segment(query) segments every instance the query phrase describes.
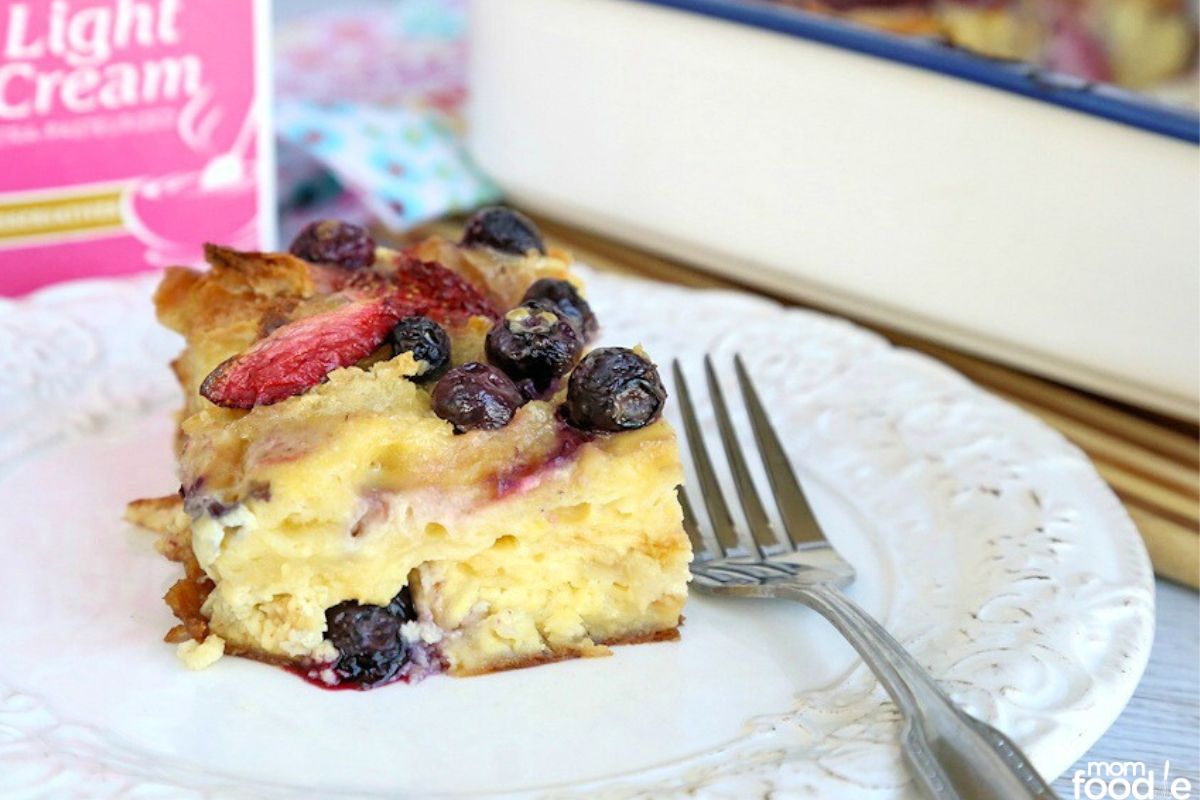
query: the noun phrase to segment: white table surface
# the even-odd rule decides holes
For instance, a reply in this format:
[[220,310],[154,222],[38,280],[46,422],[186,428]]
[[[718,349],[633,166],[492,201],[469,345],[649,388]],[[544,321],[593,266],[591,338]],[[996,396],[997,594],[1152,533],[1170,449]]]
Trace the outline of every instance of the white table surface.
[[[1170,775],[1190,778],[1194,788],[1191,797],[1200,800],[1200,596],[1193,590],[1160,579],[1157,583],[1157,625],[1149,665],[1130,703],[1115,723],[1082,759],[1055,782],[1054,787],[1064,799],[1076,797],[1071,778],[1078,769],[1086,769],[1088,762],[1144,762],[1147,768],[1161,775],[1164,760],[1170,759]],[[1170,797],[1160,787],[1154,799]]]

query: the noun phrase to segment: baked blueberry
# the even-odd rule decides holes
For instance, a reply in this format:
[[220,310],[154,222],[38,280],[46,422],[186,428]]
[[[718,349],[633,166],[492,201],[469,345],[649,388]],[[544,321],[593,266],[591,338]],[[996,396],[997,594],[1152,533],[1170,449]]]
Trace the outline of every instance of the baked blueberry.
[[368,687],[380,684],[394,678],[409,657],[409,649],[401,634],[401,626],[413,617],[411,600],[406,586],[386,607],[345,601],[326,610],[326,637],[338,651],[339,657],[332,667],[341,680]]
[[312,263],[334,264],[349,269],[357,269],[373,265],[375,260],[375,242],[366,229],[360,226],[336,220],[313,221],[300,231],[291,244],[289,250],[291,254]]
[[642,428],[660,417],[666,398],[666,393],[656,368],[648,359],[627,348],[611,347],[596,349],[584,357],[572,373],[568,385],[565,411],[568,422],[578,428],[590,431],[616,432]]
[[547,300],[533,300],[513,309],[493,325],[485,340],[485,350],[489,361],[500,368],[519,385],[527,382],[535,396],[545,392],[555,380],[568,372],[580,356],[583,346],[582,339],[571,321]]
[[442,327],[426,316],[408,316],[399,321],[389,336],[395,356],[405,352],[411,352],[415,360],[426,362],[427,368],[422,374],[411,377],[414,381],[422,383],[430,381],[440,376],[448,365],[450,359],[451,343],[448,335]]
[[598,330],[597,320],[590,306],[573,284],[565,280],[550,278],[541,278],[529,286],[522,301],[541,300],[550,302],[564,315],[570,320],[585,341],[592,338]]
[[493,430],[505,427],[525,400],[521,392],[509,377],[495,367],[477,362],[471,362],[452,369],[440,378],[432,393],[433,410],[439,417],[453,424],[456,434],[472,430]]
[[492,206],[481,209],[471,216],[465,225],[460,244],[466,247],[486,247],[502,252],[519,255],[525,255],[532,250],[545,255],[546,249],[538,228],[528,217],[512,209],[502,206]]
[[390,613],[403,619],[404,621],[415,620],[417,615],[416,615],[409,588],[405,585],[390,602],[387,609]]

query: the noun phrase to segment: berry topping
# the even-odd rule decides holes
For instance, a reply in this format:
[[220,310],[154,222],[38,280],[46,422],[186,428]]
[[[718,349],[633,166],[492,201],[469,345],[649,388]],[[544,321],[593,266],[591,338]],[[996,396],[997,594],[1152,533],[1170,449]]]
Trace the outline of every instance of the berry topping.
[[401,634],[401,627],[405,622],[415,618],[407,586],[386,606],[364,605],[354,601],[344,601],[325,611],[327,630],[325,636],[339,652],[339,657],[332,667],[341,680],[359,684],[366,688],[381,684],[396,676],[408,658],[408,647]]
[[323,220],[310,223],[300,231],[290,246],[290,254],[313,263],[335,264],[348,269],[356,269],[373,265],[375,261],[375,242],[366,230],[360,226],[335,220]]
[[555,380],[565,374],[579,358],[583,345],[580,335],[567,317],[548,301],[535,300],[514,308],[495,324],[486,337],[485,348],[489,361],[499,367],[519,384],[528,381],[534,395],[544,393]]
[[410,258],[404,260],[398,267],[393,279],[396,285],[400,302],[407,307],[406,314],[426,316],[441,324],[462,322],[472,316],[483,316],[494,320],[500,316],[499,310],[470,283],[458,274],[435,262],[427,262]]
[[243,352],[221,363],[203,381],[199,393],[218,406],[234,408],[250,408],[257,405],[269,405],[305,391],[321,382],[331,370],[351,365],[366,357],[379,347],[406,311],[392,295],[372,299],[353,301],[331,311],[303,318],[281,326]]
[[512,209],[501,206],[491,206],[479,210],[466,222],[460,244],[465,247],[486,247],[509,254],[524,255],[532,250],[545,255],[546,250],[540,233],[535,224],[526,216]]
[[577,366],[570,377],[566,402],[566,417],[571,424],[584,430],[616,432],[641,428],[660,417],[667,394],[655,367],[649,360],[627,348],[611,347],[593,350]]
[[598,323],[590,306],[573,284],[565,280],[550,278],[542,278],[530,285],[523,298],[523,302],[534,300],[544,300],[553,303],[556,308],[571,321],[584,340],[594,337],[598,329]]
[[425,361],[427,366],[424,372],[411,379],[417,382],[426,382],[438,377],[449,363],[451,347],[449,336],[443,328],[425,316],[415,315],[400,320],[392,331],[390,337],[395,355],[410,351],[416,361]]
[[383,343],[402,317],[423,316],[441,323],[459,323],[473,316],[499,317],[495,307],[464,279],[438,264],[409,259],[400,264],[390,280],[372,273],[358,273],[344,285],[343,295],[352,299],[344,306],[281,325],[244,352],[223,362],[204,380],[199,392],[218,406],[242,408],[271,404],[301,393],[321,382],[330,371],[351,365],[368,356]]
[[415,620],[417,616],[414,607],[409,588],[405,585],[389,603],[387,610],[392,614],[399,617],[405,621]]
[[510,422],[516,411],[526,401],[517,387],[501,370],[486,364],[471,362],[452,369],[439,380],[432,393],[433,411],[441,418],[451,423],[457,434],[477,429],[492,430],[502,428]]

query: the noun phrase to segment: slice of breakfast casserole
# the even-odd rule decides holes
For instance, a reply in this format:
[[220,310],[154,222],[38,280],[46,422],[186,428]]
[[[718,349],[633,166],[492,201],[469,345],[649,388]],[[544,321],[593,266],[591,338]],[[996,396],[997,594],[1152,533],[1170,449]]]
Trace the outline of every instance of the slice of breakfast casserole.
[[514,211],[494,207],[475,214],[458,244],[432,238],[402,252],[376,246],[364,229],[325,221],[304,230],[287,253],[243,253],[209,246],[210,270],[169,269],[155,297],[160,320],[187,340],[173,368],[186,394],[176,442],[182,486],[178,497],[134,502],[128,517],[160,532],[160,549],[186,571],[165,597],[181,623],[168,634],[190,666],[204,666],[226,652],[290,666],[322,684],[368,687],[442,670],[467,675],[607,651],[605,645],[674,638],[686,595],[690,550],[674,491],[682,473],[674,433],[660,415],[666,395],[655,367],[640,350],[585,347],[598,326],[563,253],[545,247],[533,223]]

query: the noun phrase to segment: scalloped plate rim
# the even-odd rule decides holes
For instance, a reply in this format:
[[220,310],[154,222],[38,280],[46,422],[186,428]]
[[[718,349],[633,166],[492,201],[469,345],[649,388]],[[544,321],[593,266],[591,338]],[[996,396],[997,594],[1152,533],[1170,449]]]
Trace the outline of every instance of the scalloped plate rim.
[[[960,381],[968,387],[962,394],[1008,409],[1001,416],[1019,417],[1059,443],[1062,458],[1080,460],[1089,467],[1078,477],[1092,484],[1089,489],[1106,508],[1098,511],[1112,527],[1113,546],[1131,590],[1145,595],[1143,603],[1133,613],[1134,644],[1122,663],[1124,677],[1109,688],[1108,702],[1091,717],[1089,732],[1080,736],[1069,753],[1064,747],[1053,760],[1063,770],[1077,759],[1111,725],[1132,695],[1148,660],[1154,625],[1153,578],[1146,552],[1130,517],[1081,452],[1045,423],[973,385],[949,367],[923,354],[893,346],[882,337],[840,318],[805,309],[787,308],[768,298],[722,289],[694,289],[582,270],[590,285],[604,292],[639,287],[647,293],[710,299],[721,297],[815,325],[828,325],[875,352],[911,360],[911,366],[928,369],[928,380]],[[22,315],[31,315],[100,293],[143,302],[155,273],[75,281],[42,288],[23,298],[0,298],[0,337],[5,323]],[[696,786],[684,786],[679,774],[668,775],[658,784],[644,782],[655,777],[638,773],[618,775],[605,779],[549,785],[531,792],[579,791],[616,797],[634,794],[650,786],[672,790],[717,788],[731,777],[719,762]],[[88,436],[88,431],[67,427],[57,435],[32,444],[6,458],[0,450],[0,483],[6,478],[5,458],[18,460],[46,448],[59,446],[73,436]],[[653,768],[647,772],[678,772],[686,765],[696,770],[695,758],[682,759],[681,763]],[[769,781],[786,770],[768,765],[754,774],[753,778]],[[0,726],[5,722],[5,703],[17,696],[7,691],[0,680]],[[1035,739],[1030,748],[1036,760],[1049,760],[1038,748],[1041,739]],[[723,751],[736,751],[736,742],[710,755],[720,762]],[[164,369],[162,364],[146,365],[147,373]],[[3,760],[3,740],[0,736],[0,764]],[[129,416],[128,408],[115,417]],[[291,787],[275,786],[286,791]]]

